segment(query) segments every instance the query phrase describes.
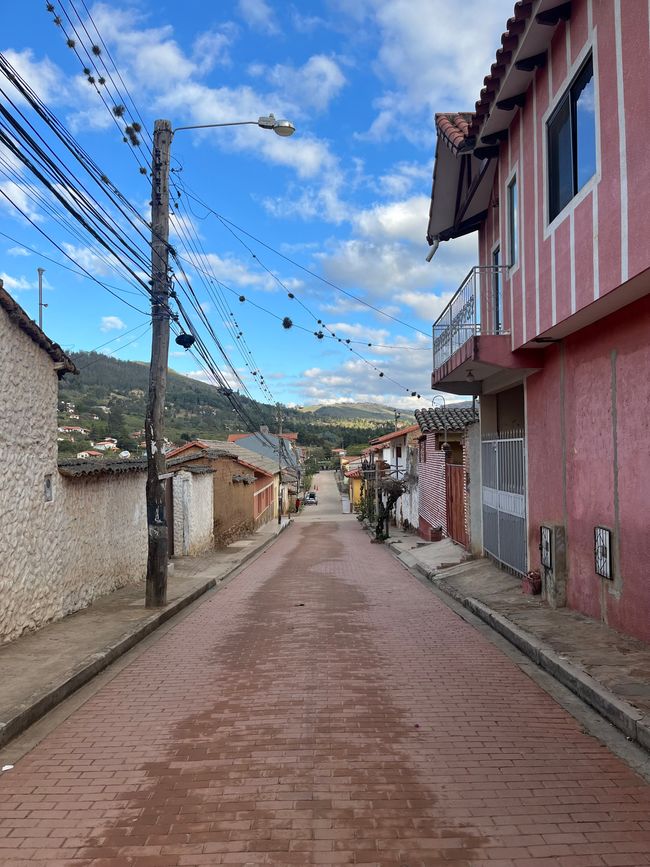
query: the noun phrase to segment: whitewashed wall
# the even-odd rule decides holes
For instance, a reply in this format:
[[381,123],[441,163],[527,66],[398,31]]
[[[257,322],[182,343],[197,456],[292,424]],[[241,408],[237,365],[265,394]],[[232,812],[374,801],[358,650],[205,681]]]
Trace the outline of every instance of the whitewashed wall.
[[401,477],[409,480],[409,488],[399,499],[396,506],[397,523],[403,527],[405,520],[416,533],[419,525],[419,491],[418,468],[418,458],[417,445],[404,447],[402,454],[406,451],[406,456],[401,459],[400,463],[404,465],[405,473]]
[[213,547],[214,543],[213,530],[214,521],[213,508],[214,485],[212,473],[195,473],[184,471],[175,474],[173,480],[174,526],[174,556],[198,555]]
[[[13,637],[24,628],[39,624],[53,616],[51,585],[59,550],[57,444],[56,440],[58,381],[51,358],[11,321],[4,309],[0,309],[0,450],[2,457],[0,473],[0,640]],[[44,490],[47,475],[52,479],[54,500],[46,502]]]
[[[94,598],[127,583],[143,579],[146,567],[146,547],[145,472],[90,478],[63,478],[57,468],[57,415],[58,381],[51,358],[11,321],[4,310],[0,309],[0,451],[3,458],[0,473],[0,643],[15,638],[25,630],[37,628],[89,604]],[[51,484],[46,498],[46,479]]]

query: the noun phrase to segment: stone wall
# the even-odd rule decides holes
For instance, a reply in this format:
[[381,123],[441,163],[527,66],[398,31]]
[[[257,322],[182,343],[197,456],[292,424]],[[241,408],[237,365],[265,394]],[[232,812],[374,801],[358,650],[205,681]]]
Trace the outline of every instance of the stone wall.
[[0,496],[0,643],[14,638],[27,629],[33,629],[88,605],[96,597],[144,576],[146,567],[146,544],[145,473],[137,472],[110,476],[65,478],[59,474],[57,464],[57,415],[58,381],[51,358],[11,321],[0,308],[0,343],[2,350],[0,369],[1,416],[0,421],[0,447],[3,458]]
[[[0,366],[0,392],[2,399],[0,410],[0,452],[2,456],[0,489],[0,641],[13,637],[26,627],[37,625],[55,615],[50,587],[58,556],[60,521],[57,501],[60,497],[56,445],[58,380],[51,358],[11,321],[4,309],[0,309],[0,344],[2,355]],[[46,484],[49,480],[52,499],[46,499]]]

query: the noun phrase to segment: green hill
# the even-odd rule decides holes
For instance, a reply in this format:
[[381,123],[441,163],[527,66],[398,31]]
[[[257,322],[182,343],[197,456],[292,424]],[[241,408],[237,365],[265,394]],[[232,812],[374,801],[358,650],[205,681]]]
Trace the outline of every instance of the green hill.
[[[302,407],[298,410],[304,414],[310,414],[323,419],[342,420],[348,419],[363,420],[388,424],[394,423],[394,408],[377,404],[345,402],[331,405],[317,405]],[[399,410],[401,419],[408,420],[414,419],[414,415],[406,410]]]
[[[67,376],[61,381],[59,393],[59,424],[79,426],[89,430],[89,435],[60,435],[60,451],[68,455],[81,451],[105,436],[115,436],[120,446],[138,454],[138,444],[142,441],[148,389],[148,364],[122,360],[98,353],[81,352],[70,355],[81,373],[77,376]],[[167,438],[176,443],[201,437],[217,439],[266,424],[272,432],[277,430],[277,410],[275,406],[256,402],[240,394],[237,399],[254,424],[250,426],[235,413],[228,398],[217,388],[169,370],[166,396],[165,429]],[[317,407],[314,412],[283,407],[284,429],[298,432],[300,444],[328,448],[362,442],[393,429],[394,415],[390,409],[369,404],[343,404],[336,407]]]

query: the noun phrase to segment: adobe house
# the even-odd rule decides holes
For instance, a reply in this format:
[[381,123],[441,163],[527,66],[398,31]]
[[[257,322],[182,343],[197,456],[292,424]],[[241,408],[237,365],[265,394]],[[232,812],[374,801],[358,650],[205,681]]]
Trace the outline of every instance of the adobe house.
[[196,440],[170,452],[167,458],[168,470],[173,471],[190,466],[203,466],[213,470],[213,496],[214,544],[219,547],[224,546],[240,536],[250,533],[269,521],[277,518],[279,482],[279,470],[274,462],[233,442],[206,440]]

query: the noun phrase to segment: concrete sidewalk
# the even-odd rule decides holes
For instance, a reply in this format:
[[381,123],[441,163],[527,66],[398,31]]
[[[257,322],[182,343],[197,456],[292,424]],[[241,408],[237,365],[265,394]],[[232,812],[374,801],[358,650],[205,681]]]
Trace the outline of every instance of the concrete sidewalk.
[[486,559],[468,560],[464,549],[449,539],[426,544],[418,537],[391,527],[387,545],[406,567],[416,569],[437,587],[492,627],[622,731],[630,739],[650,750],[650,646],[569,609],[552,609],[538,596],[529,596],[522,593],[520,580],[503,571]]
[[203,555],[175,560],[170,566],[168,581],[168,604],[162,609],[146,609],[144,605],[145,582],[130,585],[100,598],[90,606],[0,647],[0,747],[5,745],[165,622],[230,575],[245,562],[263,551],[291,522],[284,518],[281,526],[272,521],[249,536],[236,541],[224,549],[213,550]]

